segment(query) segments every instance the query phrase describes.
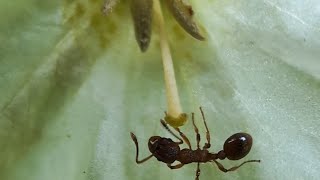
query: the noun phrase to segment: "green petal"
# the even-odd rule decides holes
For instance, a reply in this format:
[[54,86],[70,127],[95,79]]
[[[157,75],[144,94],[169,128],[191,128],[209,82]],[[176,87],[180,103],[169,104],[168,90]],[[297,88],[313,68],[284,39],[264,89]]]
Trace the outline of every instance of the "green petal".
[[[33,1],[24,2],[0,3],[0,38],[2,43],[0,47],[0,142],[1,153],[0,157],[1,179],[33,180],[126,179],[194,179],[196,164],[187,165],[179,170],[170,170],[164,164],[153,159],[139,166],[134,162],[135,148],[128,132],[134,132],[139,140],[142,157],[148,155],[147,140],[152,135],[170,136],[161,126],[159,119],[163,117],[166,107],[162,68],[157,37],[152,38],[148,52],[142,55],[134,39],[133,25],[129,13],[129,5],[121,1],[110,16],[100,17],[100,4],[95,1],[68,1],[64,4]],[[166,16],[171,47],[182,102],[185,112],[195,112],[200,131],[204,132],[198,108],[201,104],[205,112],[209,127],[213,146],[211,150],[216,152],[220,150],[224,142],[231,134],[242,131],[250,133],[254,139],[254,145],[246,159],[262,159],[261,164],[249,164],[241,167],[238,171],[226,174],[221,172],[212,164],[201,164],[201,180],[210,179],[316,179],[319,175],[319,148],[320,88],[319,33],[320,25],[318,20],[317,1],[310,1],[301,3],[288,1],[210,1],[191,1],[197,21],[206,29],[206,42],[198,42],[183,31],[170,15]],[[195,145],[195,136],[190,119],[182,129]],[[241,163],[227,161],[222,163],[229,167]],[[84,12],[74,16],[80,12],[78,7],[85,7]],[[74,18],[67,21],[68,14]],[[206,140],[203,132],[202,143]]]

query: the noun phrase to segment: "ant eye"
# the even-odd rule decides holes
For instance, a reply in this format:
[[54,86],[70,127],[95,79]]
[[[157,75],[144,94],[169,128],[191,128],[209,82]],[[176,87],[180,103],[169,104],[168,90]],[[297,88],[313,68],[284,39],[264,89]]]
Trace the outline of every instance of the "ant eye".
[[224,146],[223,148],[227,158],[230,160],[238,160],[246,156],[249,152],[252,146],[252,138],[249,134],[245,133],[237,133],[231,136],[225,141]]
[[148,145],[150,152],[155,152],[157,150],[159,141],[161,138],[162,137],[157,136],[153,136],[151,137],[150,138],[148,144]]

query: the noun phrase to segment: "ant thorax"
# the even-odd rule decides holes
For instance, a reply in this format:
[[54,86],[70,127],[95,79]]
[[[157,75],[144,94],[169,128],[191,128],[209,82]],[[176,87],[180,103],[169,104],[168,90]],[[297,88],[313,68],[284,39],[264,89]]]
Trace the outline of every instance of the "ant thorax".
[[213,154],[209,153],[209,151],[207,150],[203,150],[199,149],[193,150],[185,148],[181,150],[177,158],[177,162],[178,161],[184,164],[187,164],[195,162],[200,162],[204,163],[210,161]]

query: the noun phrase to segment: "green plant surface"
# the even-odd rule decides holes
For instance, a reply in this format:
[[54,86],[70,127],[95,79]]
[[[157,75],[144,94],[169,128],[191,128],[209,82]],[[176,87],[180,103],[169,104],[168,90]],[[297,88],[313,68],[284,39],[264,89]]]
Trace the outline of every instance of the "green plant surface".
[[[135,39],[128,3],[120,1],[108,16],[103,16],[101,12],[102,0],[60,1],[17,0],[0,2],[0,180],[100,180],[171,179],[195,179],[196,164],[187,165],[178,170],[172,170],[154,158],[139,166],[134,162],[135,148],[128,132],[134,132],[139,140],[141,157],[148,156],[147,139],[153,135],[170,136],[159,122],[166,108],[163,74],[156,26],[154,26],[150,47],[146,53],[141,53]],[[254,141],[250,154],[244,159],[262,159],[261,164],[247,164],[235,172],[224,174],[212,163],[201,164],[201,180],[218,179],[311,179],[319,179],[320,175],[320,44],[320,2],[316,0],[303,1],[277,0],[231,0],[227,1],[209,0],[190,0],[197,20],[207,40],[203,42],[196,41],[183,30],[163,6],[165,18],[183,110],[189,114],[194,111],[204,144],[205,132],[198,107],[203,107],[211,133],[212,151],[218,152],[227,138],[238,131],[252,134]],[[182,129],[195,147],[195,136],[190,118]],[[223,164],[228,167],[242,163],[223,160]]]

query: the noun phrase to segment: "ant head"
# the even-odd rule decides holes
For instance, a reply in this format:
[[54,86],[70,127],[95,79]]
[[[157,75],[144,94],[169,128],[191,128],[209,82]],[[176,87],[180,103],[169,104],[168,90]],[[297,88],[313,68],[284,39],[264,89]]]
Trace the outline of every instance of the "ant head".
[[226,157],[230,160],[238,160],[244,157],[249,153],[252,146],[252,138],[249,134],[245,133],[236,133],[231,136],[225,141],[223,149],[224,152]]
[[149,149],[151,153],[154,153],[159,145],[159,140],[160,142],[161,138],[160,136],[153,136],[149,138],[148,145]]
[[148,143],[149,151],[160,161],[167,163],[172,163],[176,160],[176,156],[177,156],[180,150],[180,148],[178,144],[174,142],[169,138],[165,138],[158,136],[153,136],[149,139]]

